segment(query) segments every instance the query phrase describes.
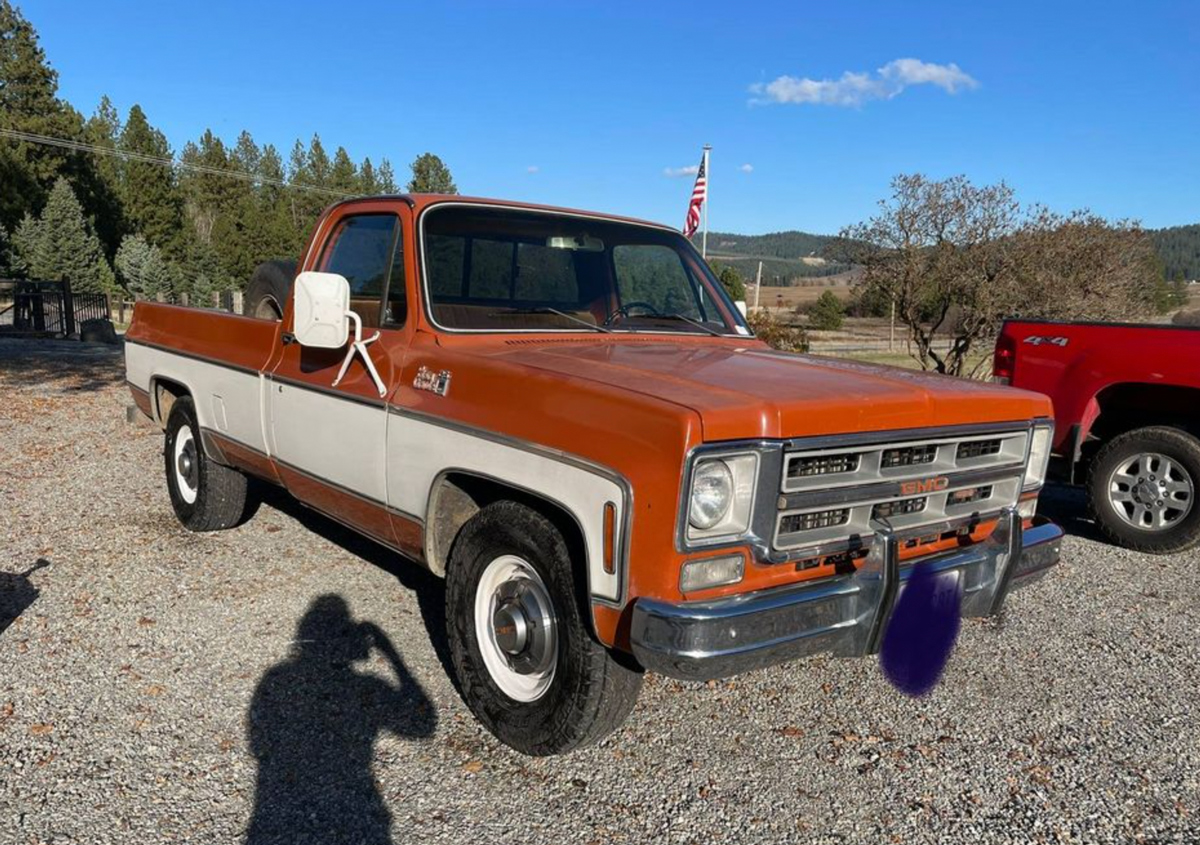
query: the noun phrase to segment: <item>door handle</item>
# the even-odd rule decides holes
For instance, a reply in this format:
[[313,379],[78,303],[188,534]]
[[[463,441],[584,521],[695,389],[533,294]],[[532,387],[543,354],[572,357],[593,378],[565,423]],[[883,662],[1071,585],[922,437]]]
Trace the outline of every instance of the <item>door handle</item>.
[[281,336],[281,340],[283,345],[289,345],[297,341],[294,333],[290,332],[283,332]]

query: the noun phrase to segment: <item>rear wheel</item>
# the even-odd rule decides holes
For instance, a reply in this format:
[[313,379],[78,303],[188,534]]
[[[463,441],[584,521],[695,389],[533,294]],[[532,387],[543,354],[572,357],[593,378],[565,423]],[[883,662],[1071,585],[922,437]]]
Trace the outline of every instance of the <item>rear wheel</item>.
[[189,396],[183,396],[174,401],[168,418],[164,454],[168,490],[173,508],[180,522],[192,531],[209,531],[233,527],[241,521],[247,509],[247,479],[242,473],[212,461],[204,452],[193,402]]
[[1200,541],[1200,506],[1195,502],[1200,478],[1200,440],[1182,430],[1164,425],[1138,429],[1119,435],[1102,447],[1091,464],[1088,480],[1089,507],[1100,529],[1114,543],[1140,551],[1166,554],[1188,549]]
[[539,756],[563,753],[596,741],[617,728],[631,712],[641,686],[642,672],[623,663],[593,638],[583,616],[586,603],[581,601],[566,542],[551,520],[525,505],[506,501],[487,506],[465,525],[455,543],[447,571],[447,620],[452,657],[464,699],[478,719],[501,741],[526,754]]

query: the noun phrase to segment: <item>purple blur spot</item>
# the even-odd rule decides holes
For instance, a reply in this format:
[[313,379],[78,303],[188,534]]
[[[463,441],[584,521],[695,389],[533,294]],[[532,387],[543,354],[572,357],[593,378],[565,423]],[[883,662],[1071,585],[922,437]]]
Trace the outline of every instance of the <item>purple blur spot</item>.
[[959,629],[961,590],[957,572],[934,573],[919,565],[906,583],[895,607],[884,636],[880,653],[880,661],[885,676],[899,691],[914,697],[925,695],[937,684],[952,652]]

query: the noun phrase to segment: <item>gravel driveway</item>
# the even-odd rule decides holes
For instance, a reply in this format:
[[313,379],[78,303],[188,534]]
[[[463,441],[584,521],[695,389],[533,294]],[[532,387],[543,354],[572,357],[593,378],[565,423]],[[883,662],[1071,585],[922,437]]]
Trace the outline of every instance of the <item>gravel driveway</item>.
[[[812,659],[717,683],[687,684],[651,676],[627,726],[600,745],[564,758],[529,760],[502,747],[479,727],[459,698],[446,668],[441,582],[275,493],[247,525],[222,534],[194,535],[182,530],[171,512],[162,477],[161,434],[149,424],[128,424],[119,348],[0,340],[0,773],[0,843],[85,842],[330,842],[316,832],[333,820],[346,843],[881,842],[1200,842],[1200,553],[1159,559],[1102,545],[1078,516],[1077,496],[1055,491],[1044,505],[1070,530],[1061,566],[1037,586],[1013,595],[1001,622],[967,621],[943,683],[925,700],[907,699],[888,686],[874,660]],[[355,621],[374,623],[400,656],[390,660]]]

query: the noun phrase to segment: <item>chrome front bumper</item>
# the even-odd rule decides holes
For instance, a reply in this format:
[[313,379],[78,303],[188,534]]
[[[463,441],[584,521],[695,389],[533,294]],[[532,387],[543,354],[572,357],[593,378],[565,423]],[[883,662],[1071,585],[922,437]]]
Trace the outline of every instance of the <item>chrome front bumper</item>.
[[[634,654],[645,668],[675,678],[694,680],[719,678],[803,656],[827,652],[843,657],[876,653],[897,598],[914,567],[899,565],[899,538],[883,531],[877,535],[870,554],[855,573],[803,584],[703,602],[672,603],[642,598],[634,604],[631,637]],[[1009,591],[1032,582],[1058,562],[1063,531],[1049,520],[1038,519],[1026,530],[1015,508],[1007,508],[990,538],[970,547],[919,560],[921,566],[936,572],[957,572],[962,588],[962,616],[989,616],[998,613]]]

